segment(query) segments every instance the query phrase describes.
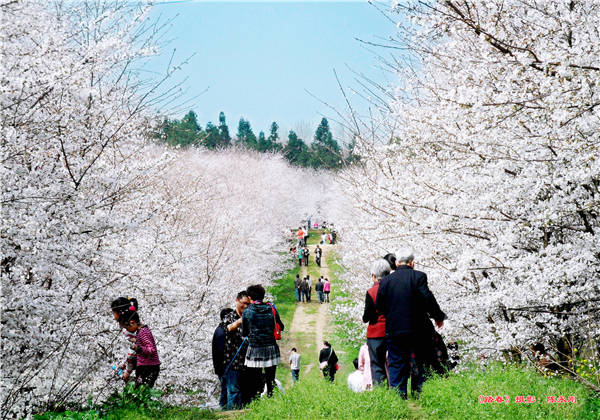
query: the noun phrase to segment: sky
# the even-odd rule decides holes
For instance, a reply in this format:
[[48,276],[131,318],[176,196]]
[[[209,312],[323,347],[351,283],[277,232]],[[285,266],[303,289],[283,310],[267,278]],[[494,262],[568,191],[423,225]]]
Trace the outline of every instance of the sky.
[[[179,115],[170,116],[180,118],[191,108],[197,113],[200,124],[204,127],[209,120],[217,124],[219,112],[224,111],[231,133],[236,134],[238,121],[242,117],[249,120],[255,133],[264,130],[267,134],[272,121],[279,123],[281,137],[287,137],[288,129],[294,129],[306,137],[311,136],[323,116],[330,118],[334,134],[342,135],[334,113],[324,102],[344,112],[344,99],[336,82],[334,68],[345,88],[356,87],[355,75],[350,69],[384,84],[393,81],[393,75],[381,69],[376,54],[388,54],[385,50],[366,46],[354,38],[378,43],[393,33],[395,25],[365,0],[324,1],[308,0],[295,2],[283,0],[209,2],[208,1],[165,1],[156,3],[151,16],[164,22],[173,19],[166,38],[171,41],[162,47],[161,54],[146,64],[145,70],[164,74],[174,49],[173,65],[191,58],[178,73],[176,80],[186,79],[183,99],[194,98],[191,103],[176,111]],[[368,106],[349,90],[349,97],[359,111],[366,111]],[[378,4],[380,8],[389,8],[389,1]]]

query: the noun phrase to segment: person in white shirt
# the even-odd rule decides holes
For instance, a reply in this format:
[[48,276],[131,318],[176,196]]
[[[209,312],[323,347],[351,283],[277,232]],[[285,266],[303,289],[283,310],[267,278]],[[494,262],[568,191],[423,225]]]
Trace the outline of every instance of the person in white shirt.
[[301,357],[296,348],[292,348],[291,353],[289,359],[290,366],[292,378],[294,383],[298,381],[299,378],[300,362]]
[[363,379],[363,373],[359,369],[358,358],[355,358],[353,362],[356,370],[348,376],[347,380],[348,386],[352,391],[357,392],[361,392],[365,390]]

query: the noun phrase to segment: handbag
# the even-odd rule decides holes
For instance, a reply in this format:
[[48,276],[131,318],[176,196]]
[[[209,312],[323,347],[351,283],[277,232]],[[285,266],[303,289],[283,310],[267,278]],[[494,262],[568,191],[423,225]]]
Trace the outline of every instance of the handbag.
[[[328,367],[328,363],[331,356],[333,352],[333,348],[331,346],[330,351],[330,353],[326,361],[321,362],[320,365],[319,364],[321,370],[323,370],[327,368]],[[337,367],[337,364],[336,362],[336,366]],[[336,368],[336,370],[338,369]]]
[[276,312],[274,306],[271,304],[269,304],[271,307],[274,319],[275,326],[274,328],[274,332],[273,332],[275,340],[281,340],[282,337],[281,332],[281,328],[276,319]]

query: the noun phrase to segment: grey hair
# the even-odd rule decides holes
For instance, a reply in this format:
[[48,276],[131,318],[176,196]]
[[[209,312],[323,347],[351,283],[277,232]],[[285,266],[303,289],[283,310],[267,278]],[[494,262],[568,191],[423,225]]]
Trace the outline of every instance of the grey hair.
[[384,259],[380,258],[371,263],[370,274],[375,275],[376,279],[381,279],[388,275],[391,271],[390,264]]
[[405,264],[409,263],[414,260],[414,253],[412,249],[408,248],[402,248],[395,253],[396,257],[398,263],[403,263]]

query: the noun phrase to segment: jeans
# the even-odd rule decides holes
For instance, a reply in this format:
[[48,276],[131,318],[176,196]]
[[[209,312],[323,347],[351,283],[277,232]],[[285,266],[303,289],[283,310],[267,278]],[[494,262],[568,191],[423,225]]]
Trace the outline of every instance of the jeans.
[[382,383],[387,377],[385,366],[386,362],[387,345],[384,337],[379,338],[367,338],[367,344],[369,352],[370,364],[373,383],[375,385]]
[[291,375],[294,383],[296,383],[299,379],[299,369],[297,370],[291,370]]
[[240,384],[240,372],[230,369],[223,377],[225,380],[227,392],[227,406],[228,410],[240,408],[242,405],[242,394]]
[[319,303],[323,303],[324,301],[324,292],[320,291],[318,291],[318,297]]
[[302,291],[302,302],[308,301],[308,295],[307,291]]
[[407,384],[409,376],[412,376],[411,387],[412,391],[419,393],[423,382],[423,370],[422,363],[415,357],[416,345],[416,337],[410,333],[387,338],[389,369],[389,384],[390,388],[394,388],[400,393],[403,398],[407,398]]
[[226,409],[227,407],[227,400],[228,402],[227,395],[227,388],[225,378],[222,376],[218,378],[221,386],[221,390],[220,394],[219,405],[221,409]]
[[297,287],[295,290],[296,297],[296,301],[299,302],[301,299],[300,295],[301,293],[299,289]]

